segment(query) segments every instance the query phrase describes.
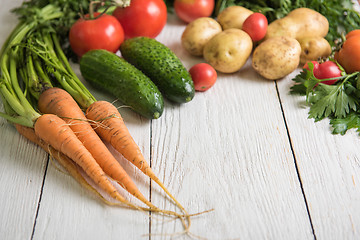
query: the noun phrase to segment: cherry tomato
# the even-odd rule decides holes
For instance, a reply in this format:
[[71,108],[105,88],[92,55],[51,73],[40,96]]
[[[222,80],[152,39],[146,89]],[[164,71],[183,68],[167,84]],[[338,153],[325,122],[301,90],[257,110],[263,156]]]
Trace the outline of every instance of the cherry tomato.
[[72,50],[80,57],[88,51],[95,49],[104,49],[112,52],[116,52],[124,40],[124,34],[123,29],[121,25],[116,18],[110,15],[104,14],[97,18],[96,18],[100,13],[94,13],[94,19],[89,19],[88,15],[80,19],[72,25],[69,35],[69,39]]
[[[319,63],[316,61],[311,61],[312,65],[313,63],[314,69],[313,67],[313,72],[316,72],[319,67]],[[307,63],[303,66],[303,70],[304,69],[310,70],[309,67],[308,63]]]
[[212,87],[215,83],[217,79],[217,73],[214,68],[210,65],[206,63],[199,63],[190,68],[189,72],[191,76],[194,83],[195,90],[198,91],[205,91]]
[[264,38],[266,34],[268,25],[268,22],[266,16],[260,13],[254,13],[247,17],[242,26],[242,30],[249,34],[249,35],[253,41],[258,41]]
[[119,7],[116,8],[113,13],[113,16],[116,17],[123,27],[126,39],[139,36],[144,36],[154,38],[160,34],[166,23],[167,19],[167,9],[165,4],[163,0],[131,0],[130,6],[125,8]]
[[[314,76],[319,79],[323,79],[340,77],[341,75],[341,71],[339,67],[335,62],[331,61],[327,61],[322,63],[321,63],[317,69],[316,68],[316,72],[314,68]],[[324,81],[320,82],[324,84],[330,85],[334,84],[337,80],[336,78],[335,80]]]
[[336,52],[334,57],[337,62],[344,68],[347,73],[352,73],[358,71],[360,71],[360,36],[359,31],[354,31],[348,33],[346,40],[343,44],[341,48],[338,52]]
[[182,20],[187,23],[191,22],[196,19],[202,17],[210,17],[214,9],[215,4],[215,0],[175,0],[174,3],[174,9],[177,16]]

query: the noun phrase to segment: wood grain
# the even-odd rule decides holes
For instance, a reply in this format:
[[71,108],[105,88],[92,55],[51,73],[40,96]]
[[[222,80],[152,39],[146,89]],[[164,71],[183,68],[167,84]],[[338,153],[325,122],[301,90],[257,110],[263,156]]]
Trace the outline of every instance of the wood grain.
[[[255,74],[248,63],[240,72],[230,75],[220,74],[217,82],[212,89],[204,93],[198,93],[192,102],[182,105],[175,105],[168,103],[163,117],[153,123],[153,165],[156,170],[161,169],[158,173],[178,198],[190,212],[197,212],[213,208],[215,211],[199,217],[194,221],[192,230],[195,234],[212,239],[289,239],[295,235],[300,239],[313,239],[306,208],[294,164],[293,156],[290,147],[274,82],[264,80]],[[186,59],[184,50],[175,44],[180,38],[184,26],[171,19],[167,27],[172,31],[165,31],[168,35],[161,38],[182,59]],[[155,225],[152,231],[165,233],[170,229]],[[154,201],[161,202],[163,198],[153,196]],[[169,202],[164,202],[164,206],[170,206]]]
[[294,149],[295,156],[304,190],[310,209],[310,214],[314,225],[315,233],[318,239],[358,239],[360,236],[360,188],[359,184],[360,178],[360,164],[358,147],[360,143],[359,135],[354,131],[350,131],[344,136],[331,134],[331,128],[327,119],[315,123],[312,119],[307,119],[309,109],[304,104],[305,97],[289,95],[289,89],[292,84],[291,80],[295,73],[278,82],[278,84],[291,139]]
[[[303,239],[335,240],[360,238],[360,155],[358,148],[360,141],[358,133],[352,131],[344,136],[332,135],[327,120],[316,122],[307,118],[308,109],[304,104],[304,97],[288,95],[292,80],[299,70],[277,82],[264,80],[252,70],[250,60],[239,72],[232,74],[220,74],[213,88],[203,93],[197,93],[193,101],[180,105],[165,101],[165,112],[159,120],[147,120],[123,106],[120,111],[132,135],[162,181],[191,214],[214,208],[214,211],[192,218],[191,233],[210,239],[272,239],[276,240]],[[78,184],[73,178],[59,170],[53,161],[48,161],[48,154],[20,136],[10,124],[0,118],[0,223],[0,239],[183,239],[190,237],[171,235],[183,229],[180,222],[152,214],[151,218],[146,214],[122,208],[108,206]],[[190,56],[181,46],[180,37],[185,27],[174,15],[170,15],[166,27],[157,39],[172,49],[188,68],[204,59]],[[166,209],[177,210],[158,187],[146,177],[115,153],[121,163],[138,184],[140,189],[154,204]],[[0,20],[3,24],[0,30],[0,42],[1,46],[18,20],[8,11],[22,2],[5,0],[0,11]],[[84,82],[99,100],[116,101],[116,98],[93,88]],[[80,77],[78,64],[71,65]],[[119,108],[122,103],[114,102]],[[135,202],[130,195],[125,196]]]
[[[1,117],[0,122],[0,176],[0,220],[1,224],[0,229],[0,239],[30,239],[33,231],[33,227],[38,207],[38,202],[41,194],[41,190],[48,158],[41,148],[34,145],[18,134],[15,128]],[[17,23],[16,17],[8,11],[18,5],[20,1],[5,0],[1,2],[3,6],[0,10],[0,20],[2,24],[0,31],[0,45],[2,46],[5,40]],[[1,103],[0,112],[4,111]]]

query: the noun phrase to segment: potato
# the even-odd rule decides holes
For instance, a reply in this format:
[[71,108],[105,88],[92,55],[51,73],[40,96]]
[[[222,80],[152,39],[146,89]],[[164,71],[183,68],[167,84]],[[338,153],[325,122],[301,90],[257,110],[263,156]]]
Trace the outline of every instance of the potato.
[[270,80],[274,80],[282,78],[294,71],[299,65],[301,51],[301,47],[298,41],[294,38],[284,36],[280,36],[267,39],[255,48],[252,59],[252,66],[259,74],[265,78]]
[[231,28],[235,28],[242,29],[243,21],[244,23],[245,19],[253,13],[252,11],[246,8],[239,6],[231,6],[226,8],[221,12],[220,12],[217,18],[217,20],[220,24],[224,30]]
[[304,64],[309,61],[316,61],[320,59],[321,58],[325,58],[331,55],[331,47],[329,43],[325,38],[316,36],[318,37],[309,37],[298,39],[299,42],[301,47],[300,64]]
[[308,37],[312,37],[317,36],[324,37],[327,35],[329,28],[329,23],[327,19],[322,15],[316,11],[308,8],[299,8],[290,12],[286,17],[276,20],[269,24],[267,30],[266,39],[277,36],[286,36],[291,37],[297,39]]
[[228,29],[216,35],[205,45],[204,50],[204,59],[217,70],[224,73],[232,73],[237,71],[245,64],[251,53],[253,47],[253,43],[249,35],[242,30],[232,28],[234,29]]
[[192,55],[197,56],[203,56],[203,51],[204,45],[214,36],[222,31],[221,25],[215,20],[211,18],[207,17],[202,17],[195,20],[188,24],[183,33],[181,39],[182,46]]

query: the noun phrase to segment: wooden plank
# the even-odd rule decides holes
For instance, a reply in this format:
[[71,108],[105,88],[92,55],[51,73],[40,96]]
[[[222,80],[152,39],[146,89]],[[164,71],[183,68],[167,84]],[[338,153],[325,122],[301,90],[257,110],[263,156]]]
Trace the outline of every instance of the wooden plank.
[[[60,171],[50,164],[47,174],[38,218],[36,223],[34,239],[115,239],[119,238],[126,239],[138,239],[143,235],[149,234],[149,218],[147,213],[113,206],[108,206],[91,193],[76,183],[74,179]],[[150,139],[150,121],[144,119],[127,108],[120,108],[120,111],[132,135],[142,148],[145,156],[149,157]],[[149,198],[149,183],[148,179],[125,160],[116,152],[113,152],[125,169],[137,184],[145,197]],[[98,92],[90,86],[86,84],[90,91],[94,93],[95,97],[99,100],[116,101],[114,97]],[[80,77],[79,67],[77,64],[72,64],[75,71]],[[128,194],[124,193],[127,198],[136,203],[141,204]],[[108,147],[113,151],[112,147]]]
[[[212,239],[294,239],[313,239],[312,231],[297,174],[274,82],[264,80],[255,74],[249,63],[236,74],[220,74],[217,82],[213,88],[204,93],[197,93],[193,101],[182,105],[167,103],[164,116],[153,122],[152,144],[153,148],[152,164],[156,172],[182,204],[192,213],[214,208],[215,211],[195,218],[191,231],[195,234]],[[166,31],[160,40],[170,47],[184,62],[187,67],[202,59],[188,56],[180,44],[180,37],[185,25],[174,19],[170,19]],[[166,226],[155,222],[152,226],[152,233],[158,233],[167,238],[164,234],[181,231],[181,226],[177,223],[170,223]],[[164,208],[173,208],[171,204],[156,192],[152,196],[153,201]]]
[[295,72],[283,80],[278,82],[279,90],[287,121],[296,159],[306,198],[309,204],[310,213],[317,239],[359,239],[360,237],[360,164],[360,154],[357,147],[360,143],[359,135],[354,131],[350,131],[344,136],[336,135],[332,135],[329,123],[326,119],[316,123],[311,119],[307,119],[309,108],[304,104],[305,98],[300,96],[289,95],[289,90],[293,83],[291,80],[298,72]]
[[[0,229],[0,239],[30,239],[32,234],[34,221],[40,196],[43,179],[47,161],[47,154],[40,148],[36,146],[18,134],[14,127],[2,118],[0,120],[0,167],[0,203],[0,220],[1,224]],[[1,2],[3,6],[0,10],[0,19],[2,26],[0,29],[0,46],[2,46],[8,36],[18,22],[15,16],[8,11],[21,3],[21,1],[6,0]],[[0,112],[4,111],[1,103]]]
[[[0,198],[1,202],[0,207],[0,222],[2,223],[0,227],[0,239],[29,239],[31,236],[41,191],[42,184],[47,160],[47,155],[42,149],[37,147],[19,134],[17,132],[13,126],[1,119],[0,122],[0,144],[1,148],[0,163],[0,192],[2,193]],[[0,111],[4,110],[0,107]]]

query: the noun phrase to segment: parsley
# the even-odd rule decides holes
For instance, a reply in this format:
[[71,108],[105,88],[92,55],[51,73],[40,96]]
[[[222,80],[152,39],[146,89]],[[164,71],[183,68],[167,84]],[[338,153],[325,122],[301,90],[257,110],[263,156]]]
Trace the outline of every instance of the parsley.
[[354,112],[353,112],[349,114],[344,118],[331,119],[330,122],[331,125],[333,129],[333,133],[335,134],[339,134],[344,135],[348,129],[356,128],[359,133],[360,131],[360,117],[358,113]]
[[335,85],[327,85],[320,82],[330,80],[332,79],[317,79],[312,73],[313,66],[310,62],[309,67],[310,71],[305,69],[292,79],[295,83],[291,88],[290,92],[293,94],[297,94],[306,96],[306,101],[310,108],[309,113],[309,117],[317,121],[321,120],[325,118],[329,118],[333,129],[333,134],[345,134],[348,129],[357,128],[360,132],[360,112],[359,114],[360,106],[359,98],[360,96],[360,91],[356,86],[358,81],[360,81],[360,72],[356,72],[351,74],[345,74],[344,71],[342,76],[334,79],[338,79]]

